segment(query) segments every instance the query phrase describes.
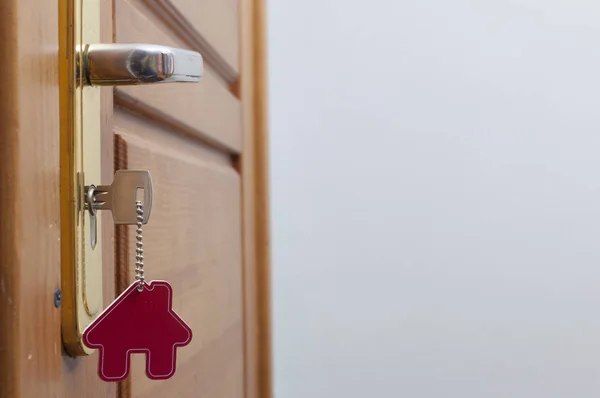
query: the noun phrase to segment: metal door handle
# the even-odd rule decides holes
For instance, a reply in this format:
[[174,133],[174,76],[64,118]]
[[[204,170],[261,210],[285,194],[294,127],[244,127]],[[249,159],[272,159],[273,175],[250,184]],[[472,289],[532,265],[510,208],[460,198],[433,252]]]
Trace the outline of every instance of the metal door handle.
[[132,85],[167,82],[198,82],[203,75],[203,63],[201,54],[193,51],[152,44],[134,44],[88,44],[79,59],[80,66],[85,84],[96,86]]

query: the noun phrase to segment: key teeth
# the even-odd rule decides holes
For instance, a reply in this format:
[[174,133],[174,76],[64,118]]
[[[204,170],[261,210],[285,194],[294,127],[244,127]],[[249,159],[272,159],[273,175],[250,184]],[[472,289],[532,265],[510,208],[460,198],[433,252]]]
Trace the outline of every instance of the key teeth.
[[109,192],[108,190],[104,190],[97,188],[94,191],[94,197],[103,196],[108,194]]
[[94,204],[99,206],[104,205],[107,203],[106,197],[108,193],[108,191],[100,191],[96,189],[94,192]]
[[101,210],[107,203],[106,199],[105,201],[103,197],[107,195],[107,191],[102,190],[98,190],[98,188],[94,188],[93,195],[93,199],[92,208],[96,210],[100,209]]

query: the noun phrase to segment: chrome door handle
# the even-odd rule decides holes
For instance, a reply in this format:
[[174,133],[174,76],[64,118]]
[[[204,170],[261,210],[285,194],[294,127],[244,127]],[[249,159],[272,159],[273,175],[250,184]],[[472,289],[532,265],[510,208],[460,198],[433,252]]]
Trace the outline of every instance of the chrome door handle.
[[93,44],[87,45],[82,55],[78,57],[79,65],[82,75],[84,84],[95,86],[134,85],[167,82],[198,82],[203,75],[203,61],[200,53],[193,51],[153,44],[139,44]]

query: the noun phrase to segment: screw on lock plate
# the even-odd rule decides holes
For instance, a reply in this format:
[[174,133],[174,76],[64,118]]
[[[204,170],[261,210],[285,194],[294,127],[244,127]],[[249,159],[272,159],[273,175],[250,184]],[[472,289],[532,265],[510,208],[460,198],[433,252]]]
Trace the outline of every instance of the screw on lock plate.
[[98,210],[111,210],[113,218],[115,224],[135,225],[137,222],[137,214],[136,201],[139,200],[138,195],[138,190],[143,190],[143,203],[144,209],[143,224],[147,223],[151,212],[153,196],[153,190],[151,177],[149,171],[145,170],[119,170],[115,173],[112,185],[86,186],[84,194],[85,206],[90,215],[91,239],[91,246],[93,250],[97,243],[97,233],[96,214]]

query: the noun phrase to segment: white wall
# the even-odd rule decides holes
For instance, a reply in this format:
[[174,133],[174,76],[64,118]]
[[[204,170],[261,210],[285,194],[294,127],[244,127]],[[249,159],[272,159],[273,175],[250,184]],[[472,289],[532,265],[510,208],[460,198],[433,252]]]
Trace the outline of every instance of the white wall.
[[596,0],[269,0],[270,90],[275,398],[496,398],[596,398],[600,393],[600,3]]

